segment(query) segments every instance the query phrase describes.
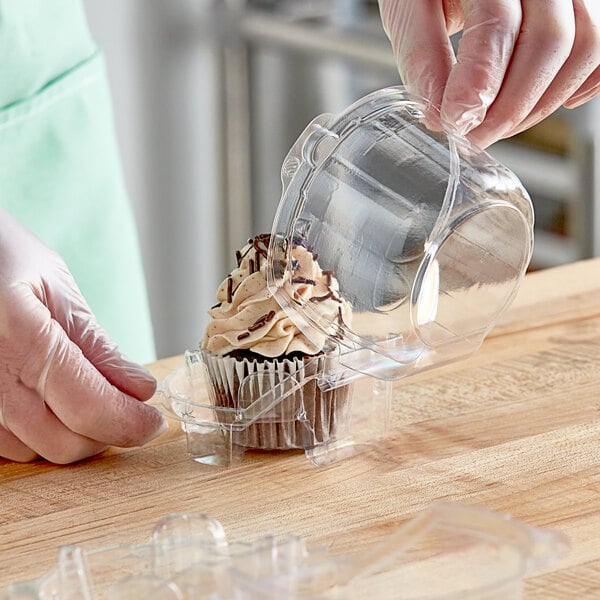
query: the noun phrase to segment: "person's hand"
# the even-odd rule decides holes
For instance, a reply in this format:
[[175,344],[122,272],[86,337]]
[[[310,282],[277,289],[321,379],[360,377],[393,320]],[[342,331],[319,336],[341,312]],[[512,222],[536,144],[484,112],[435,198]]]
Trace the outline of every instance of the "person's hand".
[[124,358],[97,323],[62,259],[5,211],[0,208],[0,456],[17,461],[28,461],[40,456],[57,463],[69,463],[99,453],[109,444],[124,447],[140,445],[157,436],[167,424],[155,408],[142,402],[153,395],[157,383],[148,371]]
[[[600,0],[379,0],[384,28],[392,43],[402,80],[408,89],[426,98],[440,109],[442,121],[464,134],[482,147],[531,127],[562,105],[572,109],[594,97],[600,90]],[[456,58],[448,36],[463,30]]]

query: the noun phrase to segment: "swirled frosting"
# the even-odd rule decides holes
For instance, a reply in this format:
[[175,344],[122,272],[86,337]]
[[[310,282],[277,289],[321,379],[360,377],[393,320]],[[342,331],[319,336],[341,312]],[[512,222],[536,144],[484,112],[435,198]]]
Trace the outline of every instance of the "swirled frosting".
[[[240,251],[236,252],[237,266],[220,285],[217,291],[217,304],[208,311],[211,318],[202,343],[202,348],[221,356],[237,350],[248,350],[266,357],[272,358],[296,352],[312,355],[322,351],[327,337],[322,333],[312,333],[310,339],[295,325],[268,290],[266,280],[267,253],[269,234],[262,234],[250,240]],[[317,311],[321,322],[331,323],[331,335],[339,335],[342,326],[350,324],[351,312],[350,306],[339,295],[339,285],[331,272],[322,270],[317,261],[317,256],[302,244],[295,244],[291,250],[293,270],[286,273],[285,291],[300,304],[311,303],[311,309]]]

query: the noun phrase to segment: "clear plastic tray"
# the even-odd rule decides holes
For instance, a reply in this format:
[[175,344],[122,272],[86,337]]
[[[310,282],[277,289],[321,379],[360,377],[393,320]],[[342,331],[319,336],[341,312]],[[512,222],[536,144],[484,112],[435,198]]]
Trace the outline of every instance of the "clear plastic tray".
[[[426,102],[407,93],[402,87],[392,87],[368,95],[338,115],[320,115],[303,132],[284,161],[282,169],[283,192],[270,237],[266,266],[268,290],[300,331],[319,348],[325,338],[325,355],[308,361],[295,372],[278,375],[255,373],[235,383],[235,400],[222,407],[209,384],[210,406],[200,376],[201,352],[188,354],[186,371],[174,374],[161,386],[166,413],[183,421],[192,454],[199,460],[215,464],[233,464],[242,457],[245,448],[303,448],[316,465],[335,461],[377,441],[388,426],[390,387],[380,383],[394,380],[456,360],[474,352],[514,297],[529,262],[533,245],[533,213],[529,196],[517,178],[491,156],[449,131],[431,131],[425,124]],[[301,298],[292,284],[297,263],[291,252],[299,244],[313,254],[322,269],[331,272],[339,284],[339,295],[351,305],[352,319],[325,320],[315,303]]]
[[[304,450],[308,459],[316,465],[324,465],[371,448],[387,434],[391,397],[391,382],[360,376],[347,368],[339,367],[339,381],[344,381],[343,385],[336,385],[335,394],[315,403],[314,396],[320,386],[331,382],[331,378],[323,379],[323,372],[309,362],[305,364],[304,373],[285,374],[275,385],[270,376],[246,378],[240,385],[237,406],[219,406],[207,377],[201,352],[187,352],[184,366],[172,372],[160,385],[157,397],[163,412],[181,422],[187,437],[188,451],[197,462],[218,466],[232,466],[239,463],[247,451],[259,448]],[[331,363],[338,360],[334,354],[327,359],[329,377],[332,371]],[[323,364],[320,360],[316,363],[323,369]]]
[[516,600],[521,598],[523,579],[565,553],[569,547],[564,536],[554,531],[536,528],[497,513],[458,504],[442,503],[432,507],[401,526],[382,541],[355,555],[333,556],[324,548],[308,548],[302,539],[295,536],[265,537],[252,542],[229,542],[219,522],[204,515],[171,515],[159,521],[147,545],[123,545],[88,551],[75,546],[61,547],[57,565],[37,581],[16,584],[0,594],[0,600],[313,600],[389,598],[404,600]]

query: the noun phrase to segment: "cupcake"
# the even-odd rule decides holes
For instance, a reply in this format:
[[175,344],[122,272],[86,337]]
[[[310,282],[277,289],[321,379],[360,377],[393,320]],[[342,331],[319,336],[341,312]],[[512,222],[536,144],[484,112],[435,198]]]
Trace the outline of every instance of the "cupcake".
[[[338,338],[345,327],[350,324],[351,308],[339,294],[339,285],[332,272],[322,270],[312,249],[298,239],[291,247],[291,271],[286,272],[284,286],[289,286],[287,291],[297,304],[310,303],[322,322],[328,323],[329,330],[320,334],[312,332],[310,339],[294,324],[269,291],[266,279],[267,253],[270,235],[262,234],[248,241],[242,249],[236,252],[237,265],[217,289],[217,304],[208,311],[211,318],[201,345],[202,353],[210,381],[211,400],[216,408],[245,409],[259,397],[272,390],[276,393],[294,381],[294,391],[255,419],[250,425],[234,433],[234,443],[245,447],[268,450],[280,449],[307,448],[333,440],[342,433],[348,416],[350,386],[346,385],[322,392],[315,378],[325,365],[327,333]],[[234,422],[235,411],[216,410],[221,423]],[[240,385],[248,376],[255,374],[245,385]]]

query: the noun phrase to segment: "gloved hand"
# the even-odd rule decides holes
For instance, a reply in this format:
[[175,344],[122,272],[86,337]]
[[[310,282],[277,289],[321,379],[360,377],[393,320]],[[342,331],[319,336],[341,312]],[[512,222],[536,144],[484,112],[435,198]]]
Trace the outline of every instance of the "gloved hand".
[[124,358],[97,323],[62,259],[4,210],[0,208],[0,456],[17,461],[32,460],[38,455],[57,463],[69,463],[98,453],[109,444],[124,447],[140,445],[157,436],[167,425],[156,408],[142,403],[154,394],[156,383],[148,371]]
[[[442,120],[483,147],[533,126],[562,105],[572,109],[594,97],[600,90],[600,0],[379,0],[383,24],[393,47],[403,82],[409,89],[428,99],[440,109]],[[455,57],[448,36],[461,30],[463,34]]]

